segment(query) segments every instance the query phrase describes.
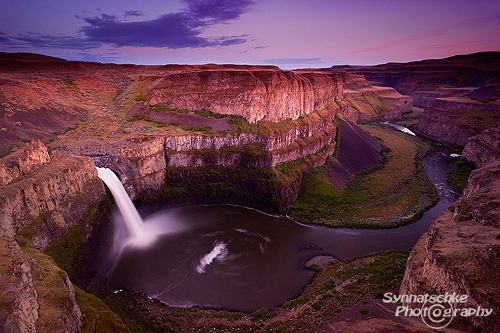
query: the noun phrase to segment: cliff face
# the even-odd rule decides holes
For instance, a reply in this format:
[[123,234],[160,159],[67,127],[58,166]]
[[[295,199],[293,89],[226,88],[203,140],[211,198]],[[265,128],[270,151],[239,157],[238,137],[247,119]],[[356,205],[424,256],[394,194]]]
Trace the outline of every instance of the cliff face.
[[494,161],[500,160],[500,124],[495,127],[484,131],[480,134],[469,138],[462,152],[462,156],[468,160],[475,162],[477,167],[482,167]]
[[27,143],[24,148],[9,155],[0,162],[0,185],[6,185],[16,178],[31,173],[39,167],[49,162],[50,158],[46,146],[38,140],[33,142]]
[[0,159],[0,256],[2,260],[0,267],[0,291],[0,331],[13,332],[80,332],[82,328],[82,314],[76,303],[74,289],[66,273],[58,268],[51,259],[40,252],[45,250],[49,245],[65,236],[73,227],[83,220],[104,196],[104,187],[99,179],[92,159],[85,157],[65,156],[56,154],[50,157],[46,147],[40,141],[28,143],[14,154]]
[[[7,170],[9,183],[0,187],[0,232],[2,236],[12,237],[28,226],[33,226],[32,241],[38,249],[43,250],[52,242],[63,236],[82,219],[86,217],[90,211],[102,198],[104,194],[104,188],[101,181],[97,179],[97,173],[93,161],[89,157],[55,156],[47,161],[48,153],[46,149],[38,143],[31,144],[20,155],[25,157],[30,155],[30,151],[34,154],[24,159],[19,158],[17,166],[12,164],[11,157],[6,160],[0,159],[0,170]],[[17,167],[24,172],[19,174]],[[30,168],[31,172],[25,173]],[[18,176],[14,178],[17,172]]]
[[500,237],[500,169],[500,162],[497,161],[474,171],[462,197],[437,219],[431,226],[428,232],[423,235],[413,249],[407,263],[407,268],[400,290],[400,294],[422,295],[428,293],[440,294],[455,292],[460,295],[467,295],[468,301],[466,307],[481,307],[494,310],[490,317],[481,317],[473,316],[468,319],[483,328],[483,332],[496,332],[500,327],[500,296],[498,292],[498,281],[500,281]]
[[406,113],[411,111],[412,103],[412,99],[410,96],[402,95],[393,88],[376,86],[371,86],[363,75],[346,72],[338,72],[341,78],[344,87],[343,92],[343,97],[342,104],[341,113],[344,118],[354,122],[361,121],[371,121],[369,120],[379,121],[400,119],[402,114]]
[[400,119],[403,113],[411,112],[412,100],[410,96],[402,95],[400,94],[392,88],[382,87],[370,87],[368,88],[360,88],[355,90],[349,89],[344,89],[344,99],[348,101],[348,108],[352,109],[357,115],[357,119],[352,120],[360,121],[375,120],[375,121],[392,120]]
[[19,246],[12,238],[4,237],[0,237],[0,251],[2,258],[1,272],[2,276],[0,284],[0,290],[5,291],[9,291],[1,298],[0,307],[0,327],[2,331],[11,332],[36,332],[36,323],[38,319],[38,306],[36,289],[33,284],[33,277],[31,273],[31,267],[27,256],[23,254]]
[[402,94],[410,95],[413,99],[415,106],[425,107],[436,98],[444,98],[454,96],[462,96],[478,88],[488,86],[497,86],[500,82],[500,52],[482,52],[474,54],[456,56],[443,59],[436,59],[404,63],[391,63],[374,66],[335,66],[330,70],[340,70],[363,75],[373,84],[392,87]]
[[500,123],[500,104],[496,103],[486,103],[466,98],[440,98],[433,100],[424,111],[420,118],[418,125],[418,131],[427,136],[440,142],[456,144],[463,146],[466,144],[468,138],[477,134]]
[[339,78],[333,75],[327,75],[319,73],[299,73],[277,70],[234,70],[225,71],[216,70],[192,71],[166,74],[161,76],[143,76],[139,80],[151,105],[162,104],[170,107],[191,110],[208,110],[217,114],[236,115],[242,116],[251,123],[262,121],[278,122],[287,118],[296,119],[317,110],[321,109],[336,98],[340,98],[342,93],[342,86]]
[[51,259],[33,249],[22,249],[14,239],[1,236],[0,241],[0,253],[2,257],[0,289],[2,292],[0,296],[0,328],[3,332],[22,333],[51,332],[59,332],[70,333],[81,332],[82,326],[82,314],[76,303],[74,289],[65,272],[56,267]]
[[60,146],[60,150],[71,154],[92,156],[98,166],[109,167],[117,172],[132,199],[150,196],[157,196],[165,182],[165,168],[220,167],[270,168],[316,154],[323,150],[333,153],[335,147],[336,127],[333,121],[339,107],[334,106],[317,111],[294,121],[289,120],[275,125],[266,133],[249,133],[214,135],[197,133],[162,136],[158,135],[144,135],[131,138],[111,144],[93,141],[86,144],[73,144],[69,146]]

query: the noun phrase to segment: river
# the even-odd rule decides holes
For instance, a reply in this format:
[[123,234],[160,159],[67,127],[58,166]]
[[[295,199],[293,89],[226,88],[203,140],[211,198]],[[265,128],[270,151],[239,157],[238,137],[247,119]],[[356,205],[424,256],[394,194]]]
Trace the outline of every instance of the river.
[[144,293],[169,305],[182,306],[201,306],[250,312],[261,308],[272,308],[297,295],[312,279],[314,272],[304,268],[304,262],[317,255],[329,255],[339,259],[360,257],[377,251],[410,249],[439,214],[455,201],[455,195],[446,182],[450,153],[444,146],[436,146],[436,150],[429,151],[423,162],[428,177],[435,184],[440,196],[440,201],[423,215],[419,221],[399,228],[371,230],[359,229],[335,229],[301,224],[284,217],[270,215],[245,207],[230,205],[203,205],[160,210],[145,218],[145,223],[159,223],[172,231],[163,235],[152,245],[146,248],[125,247],[117,255],[107,278],[108,288],[118,291],[125,288]]

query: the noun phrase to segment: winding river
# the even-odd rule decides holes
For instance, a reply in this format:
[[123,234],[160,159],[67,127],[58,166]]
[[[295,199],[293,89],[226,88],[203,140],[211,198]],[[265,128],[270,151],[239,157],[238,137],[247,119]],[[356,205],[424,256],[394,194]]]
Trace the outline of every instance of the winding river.
[[161,225],[169,230],[152,245],[146,248],[126,247],[117,253],[114,263],[108,274],[107,282],[110,289],[118,291],[125,288],[142,292],[169,305],[182,306],[195,305],[241,311],[252,311],[262,308],[272,308],[297,295],[311,280],[315,273],[304,268],[304,263],[312,257],[319,255],[329,255],[342,259],[364,256],[372,252],[388,250],[401,250],[411,248],[430,225],[456,198],[446,181],[450,152],[438,145],[435,150],[429,151],[423,162],[428,176],[435,185],[440,195],[440,202],[415,223],[394,229],[367,230],[357,229],[334,229],[300,224],[284,217],[268,215],[245,207],[229,205],[205,205],[160,210],[145,218],[145,223]]

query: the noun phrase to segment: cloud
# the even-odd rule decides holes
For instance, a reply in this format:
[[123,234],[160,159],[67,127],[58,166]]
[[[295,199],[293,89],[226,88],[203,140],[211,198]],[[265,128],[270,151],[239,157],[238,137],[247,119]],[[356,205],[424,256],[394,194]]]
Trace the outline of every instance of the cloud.
[[124,12],[124,19],[113,15],[104,14],[92,17],[75,16],[87,24],[79,29],[82,36],[68,36],[46,35],[27,33],[12,38],[18,42],[31,46],[47,48],[86,49],[99,47],[105,44],[120,47],[128,46],[137,47],[150,47],[175,49],[186,48],[221,47],[245,43],[248,39],[248,35],[205,37],[201,35],[205,29],[216,24],[225,24],[238,18],[256,4],[255,0],[183,0],[186,5],[185,10],[173,13],[165,14],[151,20],[129,22],[125,19],[130,16],[137,17],[144,16],[140,10],[129,10]]
[[133,16],[137,17],[141,16],[145,16],[144,15],[141,11],[137,10],[127,10],[129,11],[124,11],[124,16],[126,17]]
[[[103,45],[98,42],[91,41],[84,38],[67,36],[62,36],[46,35],[34,33],[27,33],[25,34],[20,34],[16,37],[12,37],[8,43],[15,46],[24,46],[28,45],[33,47],[46,48],[76,49],[86,49],[97,48]],[[21,44],[18,42],[22,42]]]
[[239,18],[247,9],[256,3],[252,0],[237,0],[239,1],[231,0],[187,0],[183,1],[187,4],[187,12],[195,19],[211,19],[218,22],[231,20]]
[[298,65],[324,63],[324,61],[320,58],[276,58],[272,59],[266,59],[261,62],[264,63],[270,63],[284,65],[293,65],[300,64]]
[[7,35],[0,30],[0,43],[6,43],[10,40],[7,36],[6,38]]

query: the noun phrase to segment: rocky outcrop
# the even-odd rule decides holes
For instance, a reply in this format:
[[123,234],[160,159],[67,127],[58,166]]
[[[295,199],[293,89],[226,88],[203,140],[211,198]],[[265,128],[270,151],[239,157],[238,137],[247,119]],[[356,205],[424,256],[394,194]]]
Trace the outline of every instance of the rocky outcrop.
[[469,138],[462,152],[462,157],[474,162],[477,167],[482,167],[494,161],[500,161],[500,124],[495,127],[484,131],[480,134]]
[[262,121],[277,122],[290,118],[295,119],[321,109],[336,98],[341,98],[342,92],[342,85],[339,77],[318,73],[305,73],[279,70],[275,69],[259,69],[247,70],[233,69],[231,70],[195,70],[166,73],[160,76],[156,75],[144,75],[139,78],[141,86],[150,105],[161,104],[173,108],[192,110],[207,110],[217,114],[236,115],[242,116],[251,123]]
[[262,133],[229,133],[225,134],[179,133],[163,136],[153,134],[137,136],[121,141],[113,143],[98,142],[94,141],[68,146],[60,145],[59,150],[69,154],[92,156],[98,166],[111,168],[119,175],[127,191],[132,199],[157,196],[165,182],[165,168],[222,167],[238,166],[249,168],[270,168],[315,154],[323,150],[333,152],[335,148],[336,126],[333,121],[340,109],[334,104],[293,121],[288,120],[261,129]]
[[0,265],[0,273],[2,277],[0,281],[0,330],[4,332],[21,333],[52,332],[69,333],[81,332],[83,318],[80,310],[76,303],[74,289],[66,274],[54,265],[51,259],[33,249],[23,250],[13,238],[0,236],[0,254],[2,258],[2,265]]
[[34,171],[41,166],[49,162],[50,160],[49,154],[45,145],[38,140],[38,141],[29,142],[21,149],[1,160],[0,165],[0,185],[8,185],[12,180],[21,176],[26,175]]
[[340,76],[343,86],[343,99],[335,99],[341,108],[340,113],[344,119],[356,122],[359,121],[368,121],[372,120],[377,121],[400,119],[402,114],[411,111],[412,104],[412,100],[410,96],[401,95],[394,89],[390,87],[373,86],[369,84],[364,75],[340,70],[335,70],[325,71],[328,73],[334,73]]
[[0,254],[2,259],[2,263],[0,271],[2,278],[0,281],[0,289],[2,293],[0,305],[0,330],[3,332],[36,332],[36,325],[39,315],[38,311],[39,307],[37,300],[37,293],[33,283],[33,277],[31,273],[31,266],[27,256],[23,254],[19,246],[13,238],[5,237],[0,237]]
[[433,101],[437,98],[458,97],[463,96],[472,91],[473,91],[473,88],[459,88],[441,87],[437,87],[432,90],[424,91],[420,90],[412,91],[411,95],[413,100],[413,105],[419,107],[425,108]]
[[439,98],[430,103],[421,116],[418,125],[418,131],[422,134],[428,137],[444,143],[449,143],[464,146],[468,138],[477,134],[500,123],[500,104],[496,103],[486,103],[465,98]]
[[[24,158],[17,158],[18,163],[12,166],[10,158],[1,159],[0,163],[6,170],[13,170],[9,175],[15,175],[16,165],[23,171],[18,173],[17,178],[12,178],[8,184],[0,187],[0,235],[12,237],[28,226],[32,226],[32,230],[27,230],[31,235],[33,243],[38,249],[43,250],[54,241],[63,236],[81,220],[87,216],[90,211],[104,196],[104,188],[102,183],[97,177],[97,172],[91,158],[59,155],[52,156],[49,163],[41,164],[47,161],[48,154],[46,148],[37,142],[27,146],[25,151],[19,154]],[[26,173],[29,168],[32,172]]]
[[0,191],[0,256],[2,260],[0,267],[0,332],[63,332],[72,333],[81,331],[83,318],[75,299],[75,291],[66,273],[58,268],[50,258],[41,253],[51,244],[65,236],[71,229],[88,216],[90,212],[103,198],[105,193],[103,184],[97,177],[95,166],[91,158],[61,155],[56,153],[50,156],[45,145],[38,141],[26,144],[14,154],[0,159],[1,180]]
[[348,108],[352,109],[354,113],[357,113],[357,119],[353,119],[351,120],[362,121],[372,120],[379,121],[400,119],[403,113],[411,112],[412,100],[410,96],[402,95],[392,88],[372,86],[374,87],[360,88],[355,90],[349,89],[344,89],[344,99],[348,101]]
[[431,226],[428,232],[423,235],[413,249],[407,263],[407,267],[400,290],[400,294],[412,295],[455,293],[462,295],[467,295],[467,303],[457,306],[477,308],[479,306],[493,310],[493,314],[487,317],[472,316],[464,319],[471,320],[474,324],[483,328],[483,332],[497,332],[500,328],[500,296],[498,292],[498,282],[500,280],[500,163],[497,161],[474,171],[462,197],[437,219]]

